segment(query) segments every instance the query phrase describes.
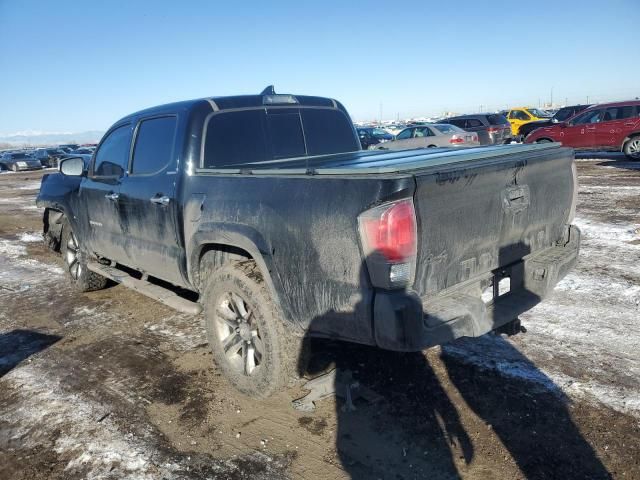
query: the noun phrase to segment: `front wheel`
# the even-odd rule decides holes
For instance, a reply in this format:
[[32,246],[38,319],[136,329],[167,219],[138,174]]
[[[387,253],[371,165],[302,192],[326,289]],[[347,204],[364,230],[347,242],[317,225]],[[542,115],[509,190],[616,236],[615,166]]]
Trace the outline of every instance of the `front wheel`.
[[286,386],[295,374],[296,362],[302,342],[285,324],[280,313],[267,288],[261,273],[253,259],[229,264],[209,274],[204,294],[205,325],[209,343],[217,366],[236,389],[252,398],[265,398]]
[[543,139],[545,138],[541,139],[540,139],[535,142],[536,143],[540,144],[545,143],[552,143],[552,140],[548,139]]
[[65,219],[63,223],[61,241],[61,251],[67,272],[74,288],[81,292],[93,291],[102,289],[107,285],[108,279],[88,269],[87,264],[86,255],[82,251],[77,237],[72,230],[68,220]]
[[628,159],[636,161],[640,160],[640,136],[635,136],[625,143],[623,148],[623,152]]

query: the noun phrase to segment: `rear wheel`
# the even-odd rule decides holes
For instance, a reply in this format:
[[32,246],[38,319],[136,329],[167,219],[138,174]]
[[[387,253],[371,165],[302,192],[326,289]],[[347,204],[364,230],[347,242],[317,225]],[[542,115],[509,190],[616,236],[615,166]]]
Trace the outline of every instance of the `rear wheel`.
[[209,343],[217,366],[236,389],[250,397],[265,398],[286,386],[295,376],[295,368],[302,342],[285,324],[280,313],[267,288],[261,273],[253,260],[246,260],[225,265],[209,275],[204,293],[205,323]]
[[81,292],[95,291],[104,288],[107,284],[108,280],[87,268],[87,262],[86,255],[82,251],[76,235],[72,230],[69,222],[65,219],[63,223],[61,241],[61,251],[65,264],[66,270],[75,289]]
[[552,143],[552,140],[544,138],[538,140],[534,143]]
[[437,148],[436,145],[430,145],[426,148]]
[[640,135],[638,135],[633,137],[624,144],[623,149],[623,153],[631,160],[637,161],[640,160]]

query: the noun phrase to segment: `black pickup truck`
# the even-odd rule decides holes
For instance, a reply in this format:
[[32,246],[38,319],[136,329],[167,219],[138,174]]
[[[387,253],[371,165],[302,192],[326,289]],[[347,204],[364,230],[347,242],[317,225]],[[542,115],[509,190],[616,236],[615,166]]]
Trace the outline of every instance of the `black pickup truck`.
[[62,161],[59,173],[44,176],[37,202],[44,210],[44,232],[50,246],[63,254],[72,284],[81,292],[105,287],[108,278],[120,282],[179,310],[197,315],[203,310],[208,339],[219,367],[240,392],[264,398],[283,386],[294,373],[303,337],[317,336],[367,344],[400,351],[417,351],[464,336],[474,337],[518,324],[517,316],[540,301],[577,260],[580,232],[572,223],[576,202],[576,177],[572,150],[556,144],[484,147],[463,150],[436,149],[393,152],[361,151],[357,134],[344,107],[335,100],[313,96],[281,95],[266,91],[259,95],[207,98],[155,107],[124,117],[108,130],[91,159],[72,158]]

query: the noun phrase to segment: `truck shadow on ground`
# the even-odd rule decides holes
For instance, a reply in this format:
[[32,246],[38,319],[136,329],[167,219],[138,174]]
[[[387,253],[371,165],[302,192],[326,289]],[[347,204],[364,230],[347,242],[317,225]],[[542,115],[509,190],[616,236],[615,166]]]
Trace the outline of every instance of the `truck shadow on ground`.
[[[388,351],[372,347],[314,338],[309,333],[298,363],[298,374],[313,377],[335,368],[336,411],[337,427],[335,452],[343,468],[352,479],[386,478],[461,478],[465,473],[482,472],[482,477],[507,478],[518,474],[516,470],[502,471],[508,455],[526,479],[551,478],[576,478],[603,479],[612,477],[572,420],[567,400],[553,382],[507,340],[495,335],[493,345],[505,358],[530,372],[537,382],[527,381],[527,375],[518,378],[501,374],[498,368],[483,368],[461,355],[443,353],[438,357],[436,351],[405,353]],[[383,399],[374,403],[356,401],[353,409],[344,394],[344,377],[354,380],[378,393]],[[315,317],[308,331],[314,332],[314,323],[321,325],[341,317],[344,322],[354,321],[350,314],[328,312],[326,316]],[[503,250],[508,257],[520,249],[525,256],[529,249],[519,244]],[[464,339],[453,344],[477,341],[472,339]],[[361,270],[366,276],[366,265]]]
[[51,346],[62,338],[58,336],[45,334],[36,331],[19,329],[0,334],[0,377],[5,375],[23,361],[33,355]]

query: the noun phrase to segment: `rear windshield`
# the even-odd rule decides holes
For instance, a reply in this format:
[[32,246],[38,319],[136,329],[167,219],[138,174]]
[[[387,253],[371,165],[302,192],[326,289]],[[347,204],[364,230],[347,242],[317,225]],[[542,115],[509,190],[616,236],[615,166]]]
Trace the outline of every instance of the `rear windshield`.
[[23,153],[13,153],[15,154],[11,154],[11,158],[14,159],[32,159],[27,154]]
[[292,108],[286,107],[224,112],[211,116],[207,125],[204,149],[203,168],[219,168],[245,164],[266,162],[282,159],[357,151],[360,147],[348,118],[341,110],[325,108]]
[[444,133],[453,133],[464,132],[464,130],[454,125],[446,124],[435,124],[437,125],[432,125],[430,126],[438,130],[439,132]]
[[508,119],[503,115],[499,114],[495,114],[493,115],[487,115],[487,119],[490,125],[507,125],[509,124]]

